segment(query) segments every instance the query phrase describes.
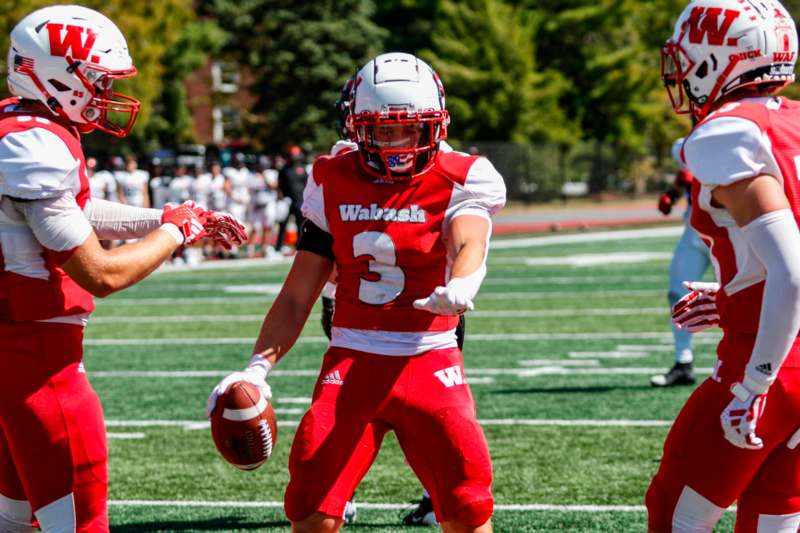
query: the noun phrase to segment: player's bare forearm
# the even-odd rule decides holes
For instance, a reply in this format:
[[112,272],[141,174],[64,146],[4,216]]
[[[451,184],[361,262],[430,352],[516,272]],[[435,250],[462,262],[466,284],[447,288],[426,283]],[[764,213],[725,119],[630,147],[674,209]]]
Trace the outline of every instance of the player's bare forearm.
[[310,252],[300,251],[296,256],[292,266],[280,292],[265,318],[252,353],[260,355],[274,366],[292,347],[301,333],[309,314],[333,268],[333,261]]
[[110,250],[104,250],[93,232],[62,266],[65,272],[82,287],[97,297],[104,297],[130,286],[143,279],[171,256],[177,246],[174,237],[162,230],[156,230],[138,242],[124,245]]
[[450,240],[451,252],[454,258],[450,274],[451,278],[457,277],[464,278],[476,272],[483,265],[487,251],[491,225],[489,220],[483,217],[475,215],[465,215],[454,218],[450,225]]

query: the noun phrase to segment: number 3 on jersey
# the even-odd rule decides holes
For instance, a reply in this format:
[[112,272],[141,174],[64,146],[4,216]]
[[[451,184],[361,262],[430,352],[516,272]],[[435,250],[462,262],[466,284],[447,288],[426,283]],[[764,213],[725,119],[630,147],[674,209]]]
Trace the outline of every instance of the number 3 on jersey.
[[359,287],[359,299],[367,304],[380,305],[391,302],[401,294],[405,284],[405,276],[401,268],[396,265],[396,252],[395,245],[390,236],[384,233],[375,231],[367,231],[354,235],[353,240],[354,257],[365,255],[370,256],[374,259],[369,261],[369,271],[379,276],[378,281],[372,281],[362,278]]

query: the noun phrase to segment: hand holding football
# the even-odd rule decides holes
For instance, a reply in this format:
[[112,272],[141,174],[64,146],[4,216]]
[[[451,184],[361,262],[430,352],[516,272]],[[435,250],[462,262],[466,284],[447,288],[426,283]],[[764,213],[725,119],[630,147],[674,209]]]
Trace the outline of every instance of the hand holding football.
[[261,393],[256,385],[243,381],[239,381],[230,386],[226,392],[219,397],[211,416],[211,434],[218,451],[232,465],[243,470],[254,470],[270,458],[277,438],[277,422],[272,405]]

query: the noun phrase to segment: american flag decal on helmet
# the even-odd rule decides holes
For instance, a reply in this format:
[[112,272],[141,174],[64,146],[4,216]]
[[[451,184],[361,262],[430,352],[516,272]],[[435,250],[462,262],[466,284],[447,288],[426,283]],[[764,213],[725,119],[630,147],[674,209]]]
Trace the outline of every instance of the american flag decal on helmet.
[[30,58],[26,58],[19,55],[14,55],[14,70],[17,72],[24,72],[30,69],[34,69],[34,60]]

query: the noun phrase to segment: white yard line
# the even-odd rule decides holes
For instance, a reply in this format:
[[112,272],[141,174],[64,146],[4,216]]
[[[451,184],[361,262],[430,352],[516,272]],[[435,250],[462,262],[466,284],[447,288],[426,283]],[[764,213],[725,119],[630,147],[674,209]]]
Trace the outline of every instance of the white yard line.
[[646,357],[651,354],[647,352],[623,351],[571,351],[567,353],[570,358],[581,359],[589,359],[593,358],[606,359],[617,359],[640,358]]
[[[108,505],[114,507],[163,507],[196,508],[282,508],[285,504],[281,501],[229,501],[187,500],[109,500]],[[494,504],[494,510],[504,512],[556,511],[561,512],[587,512],[591,513],[604,512],[646,512],[645,506],[641,505],[568,505],[546,504]],[[358,508],[378,510],[398,510],[411,508],[408,503],[376,503],[357,501]]]
[[[564,265],[572,267],[583,268],[616,264],[638,264],[657,261],[669,261],[674,253],[671,252],[622,252],[598,254],[580,254],[551,257],[533,257],[523,258],[523,263],[528,266],[553,266]],[[507,264],[511,258],[504,258],[503,263]]]
[[[571,308],[532,310],[479,310],[470,312],[468,316],[476,318],[530,318],[580,316],[627,316],[661,314],[667,315],[670,311],[666,306],[651,308]],[[226,314],[224,315],[156,315],[130,316],[126,315],[90,318],[90,324],[118,324],[179,322],[177,323],[206,322],[218,323],[227,322],[262,322],[265,314]]]
[[[609,340],[615,339],[628,340],[655,340],[663,343],[672,341],[672,334],[668,332],[586,332],[564,333],[505,333],[489,334],[471,333],[467,332],[467,342],[495,342],[499,341],[516,342],[534,341]],[[252,345],[255,340],[251,337],[217,338],[189,337],[180,338],[144,339],[88,339],[83,342],[88,346],[120,346],[185,345],[226,345],[237,344]],[[297,342],[303,344],[327,344],[329,340],[325,337],[308,336],[299,338]],[[706,333],[698,336],[702,338],[701,344],[716,344],[721,337],[718,333]]]
[[521,366],[572,366],[588,366],[599,367],[600,361],[596,359],[582,359],[574,360],[552,359],[527,359],[516,361]]
[[574,234],[568,235],[552,235],[524,238],[502,239],[496,239],[492,241],[491,248],[495,250],[548,246],[559,244],[569,244],[652,238],[673,237],[680,236],[684,229],[684,225],[662,228],[654,228]]
[[[174,297],[170,298],[155,297],[149,298],[114,298],[95,301],[99,309],[105,307],[136,306],[164,306],[210,304],[269,303],[275,299],[271,297],[241,297],[237,296],[223,297],[193,297],[189,295],[183,295],[178,299]],[[545,291],[485,292],[478,295],[478,302],[482,299],[507,299],[511,300],[524,299],[554,299],[576,297],[586,299],[594,297],[600,298],[602,297],[613,298],[625,296],[647,296],[663,293],[664,289],[657,287],[651,289],[612,290],[590,291]]]
[[[571,360],[547,365],[528,368],[467,368],[466,373],[469,377],[478,376],[500,376],[533,377],[544,375],[578,374],[585,375],[631,375],[652,374],[663,372],[665,368],[655,367],[618,367],[612,368],[594,367],[590,368],[576,367]],[[139,370],[88,371],[89,378],[164,378],[168,379],[183,378],[210,378],[223,377],[232,371],[227,370],[179,371]],[[315,377],[319,375],[319,370],[282,370],[278,369],[270,372],[270,377]],[[711,374],[711,368],[695,368],[696,372],[702,374]]]
[[[637,420],[615,419],[600,420],[586,419],[527,419],[510,418],[506,419],[478,419],[479,423],[484,426],[517,426],[521,427],[536,426],[584,427],[666,427],[673,423],[669,420]],[[106,420],[106,428],[138,428],[171,427],[189,430],[201,430],[208,429],[211,424],[207,421],[177,420]],[[296,427],[299,421],[278,420],[279,426],[288,427]]]
[[139,432],[115,433],[107,432],[106,435],[108,439],[121,440],[140,440],[146,438],[145,433]]

